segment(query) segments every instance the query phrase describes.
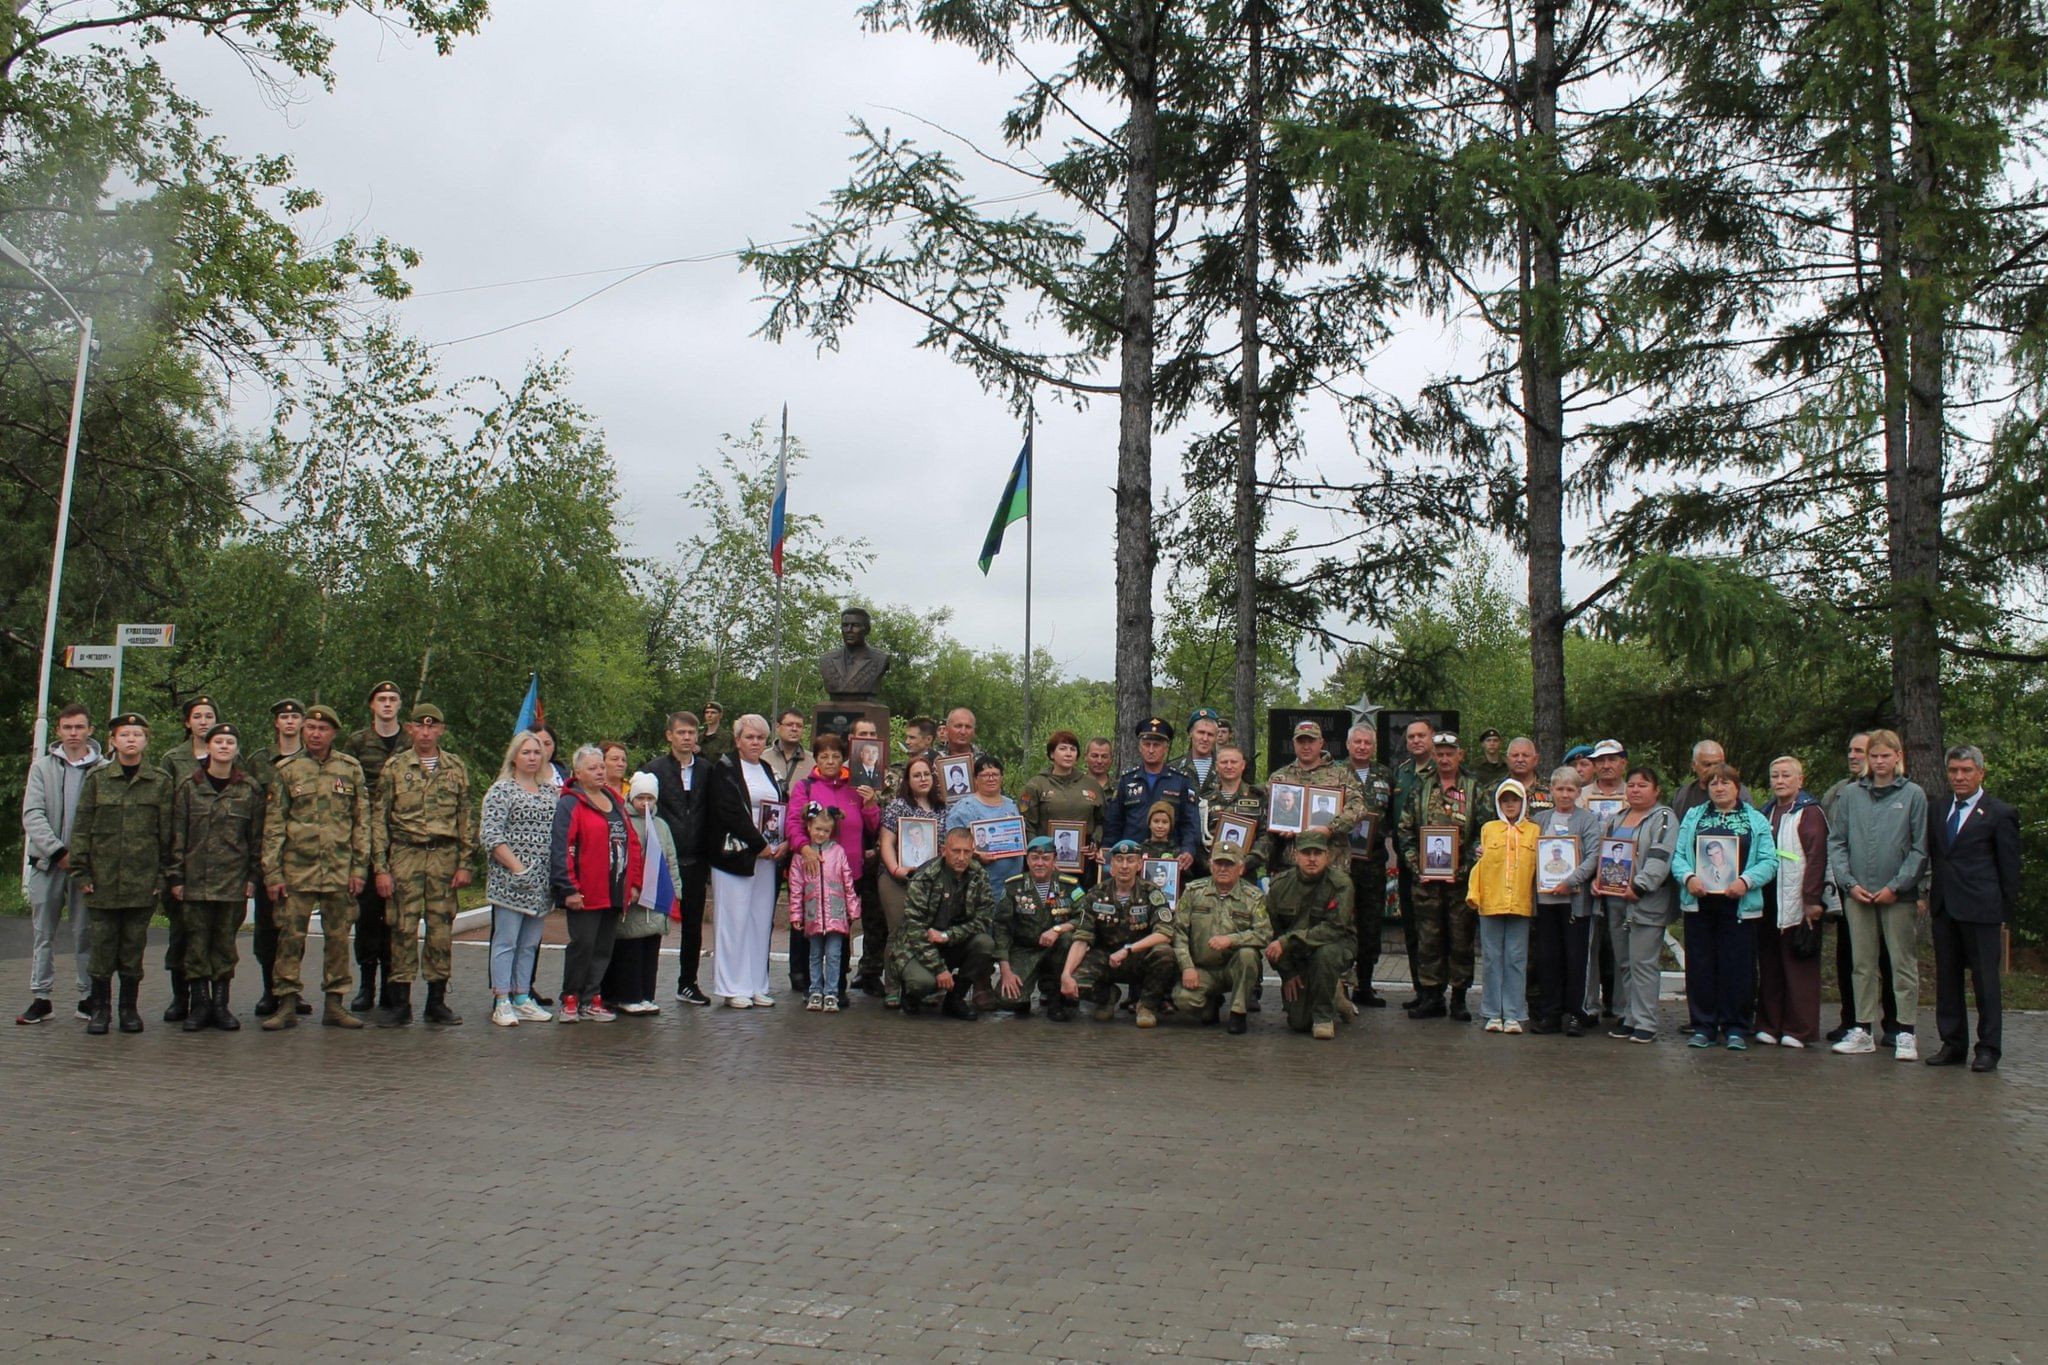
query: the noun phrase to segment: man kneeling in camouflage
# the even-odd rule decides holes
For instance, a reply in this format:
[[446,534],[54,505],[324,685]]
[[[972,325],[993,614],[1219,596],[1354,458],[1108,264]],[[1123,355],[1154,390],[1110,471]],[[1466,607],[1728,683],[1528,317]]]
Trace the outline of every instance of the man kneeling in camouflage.
[[1252,991],[1264,973],[1261,953],[1273,936],[1262,893],[1243,878],[1241,848],[1221,844],[1210,853],[1211,877],[1190,883],[1176,908],[1172,945],[1181,976],[1173,995],[1176,1010],[1205,1024],[1215,1024],[1226,996],[1229,1003],[1228,1033],[1245,1034]]
[[1024,873],[1009,878],[996,908],[993,930],[995,958],[998,968],[997,1006],[1021,1017],[1030,1013],[1032,990],[1036,986],[1050,1018],[1061,1022],[1070,1017],[1064,997],[1059,994],[1059,977],[1067,954],[1064,944],[1075,928],[1084,893],[1077,879],[1057,871],[1054,840],[1043,835],[1033,838],[1026,848]]
[[969,985],[987,975],[995,955],[989,931],[993,903],[986,875],[974,862],[973,832],[963,826],[947,832],[940,856],[919,868],[909,883],[898,947],[892,935],[902,986],[901,1008],[905,1016],[916,1015],[926,1005],[939,1004],[947,1017],[974,1020],[979,1014],[968,998]]
[[1122,840],[1110,850],[1109,877],[1090,892],[1084,901],[1062,977],[1061,993],[1067,1000],[1078,1001],[1085,992],[1095,997],[1094,1020],[1105,1023],[1115,1016],[1118,984],[1136,984],[1141,992],[1135,1020],[1139,1028],[1153,1028],[1173,981],[1175,961],[1170,943],[1175,923],[1174,909],[1156,885],[1139,877],[1144,855],[1136,841]]
[[1341,990],[1341,978],[1356,956],[1352,885],[1344,874],[1332,868],[1328,836],[1312,830],[1295,839],[1295,864],[1272,879],[1267,894],[1267,911],[1277,935],[1265,950],[1266,959],[1275,965],[1281,977],[1289,1027],[1296,1032],[1311,1032],[1317,1040],[1333,1040],[1340,1011],[1348,1017],[1356,1011]]

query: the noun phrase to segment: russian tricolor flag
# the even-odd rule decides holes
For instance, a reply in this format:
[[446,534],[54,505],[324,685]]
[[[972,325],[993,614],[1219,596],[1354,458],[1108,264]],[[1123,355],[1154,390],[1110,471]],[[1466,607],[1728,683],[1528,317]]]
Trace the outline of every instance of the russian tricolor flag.
[[642,833],[643,865],[638,905],[674,918],[679,917],[678,893],[673,871],[666,858],[654,822],[659,817],[650,812],[646,817]]
[[786,466],[787,444],[787,405],[783,410],[783,435],[778,456],[777,474],[769,528],[769,550],[773,575],[780,578],[784,571],[784,547],[786,535],[787,470]]

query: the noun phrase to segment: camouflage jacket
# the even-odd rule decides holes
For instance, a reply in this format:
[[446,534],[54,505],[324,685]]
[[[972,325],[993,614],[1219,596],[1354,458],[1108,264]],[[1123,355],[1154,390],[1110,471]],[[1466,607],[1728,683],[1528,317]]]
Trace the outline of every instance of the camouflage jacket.
[[266,885],[284,884],[290,891],[313,893],[347,892],[350,880],[367,877],[369,857],[369,800],[358,761],[336,749],[322,763],[304,751],[278,764],[264,821],[262,863]]
[[217,792],[202,769],[176,784],[173,792],[172,841],[168,879],[172,886],[181,886],[187,901],[242,902],[250,884],[261,880],[260,855],[265,795],[255,779],[239,769],[232,771],[226,785]]
[[347,740],[336,746],[339,750],[356,759],[363,772],[364,788],[373,798],[384,769],[390,761],[411,748],[402,726],[390,737],[379,736],[373,727],[366,727],[352,733]]
[[[1297,763],[1291,763],[1271,773],[1266,783],[1269,801],[1273,785],[1289,783],[1305,787],[1336,788],[1343,793],[1337,815],[1328,824],[1327,831],[1335,844],[1341,844],[1367,811],[1367,794],[1348,763],[1339,763],[1327,757],[1313,768]],[[1269,827],[1261,836],[1255,852],[1261,865],[1271,868],[1291,865],[1292,835],[1275,833]]]
[[1404,804],[1397,841],[1403,865],[1413,874],[1419,875],[1419,833],[1424,826],[1455,826],[1460,832],[1457,880],[1462,883],[1473,860],[1478,856],[1478,832],[1495,813],[1482,803],[1476,779],[1461,772],[1453,789],[1447,790],[1433,773]]
[[172,779],[161,769],[141,764],[130,773],[116,760],[88,772],[80,791],[69,849],[70,871],[74,884],[91,887],[88,905],[101,909],[138,909],[153,906],[159,894],[170,855]]
[[1043,951],[1037,940],[1048,930],[1074,924],[1085,895],[1077,879],[1070,874],[1056,873],[1048,896],[1041,896],[1033,879],[1026,873],[1009,878],[994,911],[993,936],[997,961],[1008,961],[1014,951],[1027,954]]
[[918,868],[908,884],[901,928],[901,953],[935,974],[946,969],[941,950],[944,945],[930,943],[927,932],[936,929],[948,935],[950,945],[962,943],[978,933],[989,933],[993,907],[988,878],[979,866],[972,865],[963,873],[953,873],[941,856]]
[[1292,866],[1272,879],[1267,892],[1267,910],[1276,940],[1308,949],[1355,941],[1353,887],[1348,877],[1333,864],[1321,877],[1311,881]]
[[1219,965],[1222,955],[1208,947],[1209,939],[1225,935],[1233,940],[1233,948],[1263,949],[1271,940],[1273,931],[1262,893],[1247,879],[1241,879],[1229,894],[1218,889],[1210,878],[1193,881],[1184,891],[1176,908],[1172,945],[1180,971]]
[[369,819],[369,860],[372,873],[392,872],[391,856],[393,847],[453,844],[463,865],[470,863],[476,845],[476,806],[466,765],[452,753],[441,751],[435,769],[427,770],[416,751],[408,750],[388,760],[378,783]]
[[[1353,827],[1349,837],[1349,851],[1352,858],[1378,857],[1384,865],[1383,843],[1393,832],[1388,825],[1390,809],[1394,803],[1396,778],[1393,769],[1374,761],[1359,780],[1365,799],[1365,816]],[[1354,776],[1358,776],[1358,769],[1352,768]]]
[[1129,900],[1119,902],[1112,881],[1107,876],[1086,895],[1074,940],[1105,952],[1117,951],[1155,932],[1171,937],[1176,921],[1174,909],[1164,894],[1153,884],[1142,879],[1137,881]]

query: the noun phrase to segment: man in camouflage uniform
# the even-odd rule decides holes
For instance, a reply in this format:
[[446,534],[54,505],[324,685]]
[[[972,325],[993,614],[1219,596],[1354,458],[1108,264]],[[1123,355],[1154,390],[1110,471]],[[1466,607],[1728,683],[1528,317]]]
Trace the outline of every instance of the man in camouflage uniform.
[[1552,808],[1546,777],[1538,772],[1540,756],[1534,741],[1527,737],[1516,737],[1509,742],[1505,751],[1507,770],[1506,775],[1490,783],[1480,780],[1480,797],[1483,808],[1494,809],[1496,794],[1500,783],[1512,778],[1525,788],[1525,818],[1535,818],[1548,814]]
[[1214,790],[1216,779],[1215,758],[1218,747],[1218,714],[1213,708],[1203,707],[1192,712],[1188,721],[1189,751],[1168,766],[1187,777],[1196,800],[1200,801]]
[[233,725],[219,723],[206,734],[209,763],[175,785],[172,796],[172,842],[168,875],[169,893],[187,929],[187,956],[184,969],[190,996],[182,1031],[197,1032],[211,1024],[227,1032],[240,1029],[229,1004],[229,988],[237,961],[236,939],[248,899],[261,879],[260,850],[264,794],[254,779],[238,766],[239,734]]
[[[1293,737],[1295,761],[1269,774],[1266,785],[1269,799],[1273,785],[1289,783],[1305,787],[1339,788],[1343,794],[1337,816],[1326,824],[1306,826],[1344,841],[1366,812],[1365,791],[1349,767],[1331,759],[1324,749],[1324,738],[1319,723],[1305,719],[1295,726]],[[1257,863],[1271,873],[1290,865],[1295,836],[1277,833],[1268,828],[1257,845]]]
[[[1423,786],[1433,775],[1432,741],[1434,730],[1429,720],[1415,719],[1406,726],[1403,733],[1405,751],[1395,769],[1393,799],[1389,806],[1386,820],[1388,835],[1395,841],[1397,856],[1399,852],[1399,834],[1408,808],[1418,798]],[[1413,875],[1405,859],[1397,859],[1397,894],[1401,912],[1404,946],[1408,958],[1413,994],[1404,1003],[1404,1009],[1412,1010],[1426,1002],[1421,983],[1417,916],[1413,900]]]
[[[1240,864],[1244,875],[1256,877],[1261,869],[1257,856],[1258,838],[1266,813],[1267,794],[1264,787],[1250,780],[1245,753],[1236,744],[1222,744],[1217,749],[1218,760],[1206,794],[1198,802],[1198,809],[1204,812],[1201,852],[1195,869],[1202,875],[1208,875],[1211,849],[1215,846],[1222,816],[1233,815],[1248,821],[1253,829],[1252,841],[1244,848]],[[1225,795],[1226,784],[1231,788],[1231,794]]]
[[1188,885],[1175,909],[1172,948],[1181,975],[1172,997],[1177,1011],[1213,1025],[1226,997],[1229,1004],[1228,1033],[1245,1034],[1252,991],[1264,972],[1261,954],[1273,936],[1262,893],[1244,877],[1241,851],[1230,846],[1211,853],[1211,876]]
[[[181,708],[185,736],[160,759],[160,765],[171,780],[173,791],[207,763],[206,736],[219,720],[218,707],[210,696],[200,694],[186,699]],[[188,1016],[189,994],[185,963],[188,953],[188,937],[184,918],[174,911],[169,916],[164,965],[172,980],[172,998],[162,1017],[166,1023],[183,1022]]]
[[972,831],[958,826],[946,834],[940,855],[918,869],[908,884],[905,908],[897,939],[896,959],[902,984],[901,1007],[904,1016],[916,1015],[937,996],[943,996],[943,1013],[959,1019],[975,1020],[979,1013],[966,997],[971,984],[986,977],[995,956],[989,928],[993,911],[987,877],[976,862]]
[[1510,768],[1503,755],[1503,735],[1498,729],[1488,728],[1480,733],[1481,756],[1478,762],[1471,766],[1470,774],[1476,782],[1483,797],[1489,796],[1495,787],[1510,775]]
[[[301,732],[305,706],[296,698],[283,698],[272,705],[274,743],[256,752],[246,765],[259,789],[259,815],[267,814],[270,791],[275,782],[277,766],[302,751]],[[263,991],[252,1011],[260,1019],[269,1017],[278,1008],[271,986],[277,947],[277,922],[266,879],[260,873],[261,837],[259,829],[257,844],[259,867],[254,902],[253,954],[259,967]],[[300,1001],[298,1007],[300,1014],[310,1014],[310,1006]]]
[[1109,849],[1109,876],[1086,896],[1062,974],[1061,992],[1068,1001],[1078,1001],[1085,992],[1095,998],[1094,1020],[1105,1023],[1116,1014],[1117,984],[1133,984],[1140,990],[1135,1022],[1139,1028],[1152,1028],[1173,982],[1175,961],[1171,944],[1176,918],[1170,902],[1154,883],[1139,878],[1144,856],[1138,843],[1126,838]]
[[149,725],[138,713],[116,715],[108,729],[113,760],[90,772],[81,787],[70,848],[70,866],[90,916],[91,1013],[88,1033],[107,1034],[112,1016],[111,977],[120,974],[119,1029],[126,1034],[143,1031],[137,1003],[149,922],[156,910],[171,846],[171,777],[161,768],[143,764]]
[[[466,766],[458,757],[439,748],[446,721],[437,705],[417,704],[409,715],[414,746],[385,763],[370,818],[370,858],[376,889],[388,906],[390,981],[389,1000],[376,1019],[381,1028],[410,1025],[412,980],[423,974],[429,986],[423,1016],[430,1024],[457,1025],[463,1021],[446,1003],[446,990],[451,973],[452,931],[457,908],[456,891],[470,883],[476,839],[475,806]],[[422,919],[426,927],[424,954],[419,946]]]
[[998,965],[997,1008],[1028,1016],[1034,982],[1049,1018],[1063,1022],[1071,1016],[1059,989],[1059,974],[1066,955],[1064,945],[1077,926],[1084,893],[1077,878],[1057,871],[1055,845],[1049,836],[1039,835],[1026,844],[1025,872],[1008,879],[995,909],[993,933],[994,955]]
[[302,730],[304,751],[278,764],[265,817],[262,862],[278,925],[278,950],[272,979],[279,1009],[262,1024],[267,1032],[296,1027],[306,935],[312,913],[319,912],[323,927],[323,1025],[359,1030],[364,1024],[344,1007],[343,996],[351,983],[349,938],[369,861],[368,796],[358,761],[334,748],[340,720],[331,707],[317,703],[308,708]]
[[1267,910],[1275,936],[1264,954],[1279,972],[1289,1027],[1295,1032],[1309,1032],[1318,1040],[1334,1040],[1337,1018],[1349,1015],[1342,992],[1342,976],[1353,960],[1356,933],[1352,913],[1353,892],[1347,876],[1331,867],[1331,838],[1311,830],[1295,839],[1293,865],[1273,878],[1268,889]]
[[[1413,880],[1412,898],[1417,920],[1418,958],[1417,975],[1418,1003],[1407,1012],[1415,1019],[1442,1017],[1447,1013],[1444,993],[1447,981],[1452,991],[1447,1012],[1453,1020],[1470,1021],[1467,998],[1473,978],[1477,915],[1465,901],[1471,863],[1478,857],[1478,836],[1485,820],[1475,778],[1461,772],[1462,751],[1455,733],[1441,731],[1433,736],[1433,771],[1404,806],[1398,840],[1402,862]],[[1455,876],[1451,881],[1422,879],[1420,832],[1427,826],[1451,826],[1458,831]]]
[[1386,891],[1387,844],[1391,834],[1386,817],[1394,798],[1394,771],[1377,761],[1377,730],[1370,724],[1357,724],[1346,735],[1349,766],[1364,792],[1365,814],[1348,835],[1348,874],[1353,886],[1356,929],[1356,982],[1351,996],[1356,1005],[1380,1009],[1387,1002],[1373,990],[1374,973],[1380,956]]
[[[361,973],[360,986],[349,1005],[354,1012],[366,1012],[374,1005],[388,1005],[392,982],[388,898],[376,890],[375,883],[367,879],[357,899],[355,954]],[[398,719],[403,699],[395,682],[387,680],[376,683],[367,697],[373,723],[352,733],[342,747],[362,768],[366,800],[374,800],[385,765],[408,746],[408,738]],[[383,974],[383,988],[379,987],[379,972]]]

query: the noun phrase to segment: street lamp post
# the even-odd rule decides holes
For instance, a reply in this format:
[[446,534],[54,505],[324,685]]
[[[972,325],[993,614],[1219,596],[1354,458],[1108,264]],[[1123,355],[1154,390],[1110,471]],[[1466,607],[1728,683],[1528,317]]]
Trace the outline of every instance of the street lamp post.
[[93,319],[80,313],[63,293],[12,243],[0,236],[0,255],[31,274],[61,303],[81,329],[61,483],[42,642],[38,694],[31,762],[38,760],[47,746],[49,693],[55,643],[55,634],[86,381],[93,335]]

